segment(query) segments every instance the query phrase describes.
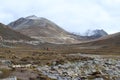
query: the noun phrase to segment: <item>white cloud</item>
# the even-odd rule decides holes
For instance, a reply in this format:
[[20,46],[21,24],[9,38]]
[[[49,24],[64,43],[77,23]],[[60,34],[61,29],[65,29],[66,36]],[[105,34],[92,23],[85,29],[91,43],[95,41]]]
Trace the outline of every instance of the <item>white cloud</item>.
[[[120,25],[119,21],[120,19],[120,10],[119,12],[120,6],[120,0],[3,0],[1,1],[0,12],[0,22],[8,23],[14,20],[19,18],[20,17],[24,17],[35,14],[36,15],[41,17],[45,17],[53,21],[65,29],[70,31],[73,32],[83,32],[88,29],[92,28],[93,29],[102,28],[109,32],[109,33],[117,31],[120,31],[119,25]],[[111,28],[113,27],[114,25],[114,28]],[[112,24],[112,27],[111,26]]]
[[106,4],[111,6],[112,4],[112,6],[115,5],[119,5],[120,4],[120,0],[102,0],[102,2]]

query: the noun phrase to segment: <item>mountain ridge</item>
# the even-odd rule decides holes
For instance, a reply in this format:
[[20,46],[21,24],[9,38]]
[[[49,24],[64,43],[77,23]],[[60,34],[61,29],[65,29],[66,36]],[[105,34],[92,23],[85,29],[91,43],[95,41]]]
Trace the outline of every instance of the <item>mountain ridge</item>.
[[12,22],[9,24],[7,25],[9,26],[15,30],[20,32],[21,33],[30,37],[33,38],[37,39],[44,42],[57,43],[75,43],[79,41],[75,38],[77,36],[72,35],[68,32],[63,29],[53,22],[45,18],[41,17],[39,17],[32,15],[33,16],[29,16],[25,18],[20,18],[17,20],[13,22]]
[[101,29],[96,29],[94,30],[87,30],[82,36],[87,38],[88,39],[97,39],[104,36],[107,36],[108,34],[105,30]]

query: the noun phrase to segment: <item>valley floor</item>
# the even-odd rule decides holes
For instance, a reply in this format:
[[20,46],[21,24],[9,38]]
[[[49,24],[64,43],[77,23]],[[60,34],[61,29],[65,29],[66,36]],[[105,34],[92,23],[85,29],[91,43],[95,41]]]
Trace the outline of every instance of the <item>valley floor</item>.
[[10,77],[16,78],[19,80],[119,80],[120,78],[120,51],[118,46],[117,48],[115,47],[110,49],[101,47],[97,47],[97,49],[96,49],[93,47],[88,47],[76,45],[56,45],[46,44],[42,44],[38,46],[23,44],[19,44],[15,43],[17,44],[8,44],[6,45],[16,46],[14,47],[8,47],[10,46],[0,48],[0,80],[4,80],[6,78],[12,78]]

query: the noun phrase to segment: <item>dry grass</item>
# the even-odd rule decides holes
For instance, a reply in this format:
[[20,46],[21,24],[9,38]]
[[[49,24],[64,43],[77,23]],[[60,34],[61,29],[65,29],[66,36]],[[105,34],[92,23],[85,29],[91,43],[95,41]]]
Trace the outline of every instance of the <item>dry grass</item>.
[[[120,47],[115,46],[109,47],[102,47],[94,49],[91,48],[91,45],[90,47],[85,45],[54,45],[48,44],[37,46],[35,47],[34,45],[33,47],[28,45],[24,45],[20,44],[22,45],[17,44],[15,48],[0,48],[0,58],[5,59],[11,60],[13,64],[26,64],[30,63],[32,64],[43,65],[47,64],[48,65],[52,65],[52,62],[55,61],[59,64],[62,64],[68,61],[86,60],[91,59],[92,58],[86,58],[78,56],[72,57],[74,56],[67,56],[70,54],[82,53],[87,54],[107,55],[107,58],[109,53],[110,57],[115,57],[120,55]],[[53,80],[51,79],[46,76],[40,75],[39,72],[34,74],[39,74],[40,76],[38,78],[41,80]],[[3,77],[7,77],[8,74],[9,76],[9,71],[5,71],[5,73],[3,74],[7,75]],[[31,80],[36,80],[38,79],[34,79],[37,77],[34,78],[31,78]],[[83,46],[88,48],[82,48],[80,47],[84,47]],[[18,72],[16,71],[15,71],[13,72]],[[47,49],[48,48],[50,49]]]
[[109,55],[107,54],[116,56],[120,55],[119,52],[120,54],[119,48],[112,48],[110,49],[106,48],[90,49],[81,49],[81,48],[79,49],[77,45],[77,47],[73,46],[63,46],[63,49],[60,45],[60,47],[57,46],[55,49],[55,47],[51,47],[50,50],[48,50],[44,48],[33,48],[27,47],[23,46],[25,47],[9,48],[0,48],[0,57],[3,58],[8,59],[12,61],[13,61],[14,64],[25,64],[29,63],[41,65],[46,64],[51,64],[52,61],[58,60],[58,61],[60,60],[65,62],[69,60],[73,60],[77,60],[81,58],[80,57],[78,58],[74,57],[76,58],[73,57],[70,59],[70,56],[69,58],[65,55],[72,54],[81,53],[88,54],[107,55]]
[[2,70],[2,74],[0,74],[0,79],[4,78],[9,77],[9,76],[11,72],[11,70],[5,69],[0,69],[1,72]]

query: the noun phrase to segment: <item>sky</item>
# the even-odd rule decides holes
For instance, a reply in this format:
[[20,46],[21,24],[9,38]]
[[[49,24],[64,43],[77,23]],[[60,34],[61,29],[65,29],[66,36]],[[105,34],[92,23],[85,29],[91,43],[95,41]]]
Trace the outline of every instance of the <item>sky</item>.
[[43,17],[48,19],[52,21],[64,29],[71,32],[79,33],[83,33],[89,29],[91,30],[98,29],[103,29],[110,34],[117,32],[120,32],[120,0],[0,0],[0,22],[6,24],[7,24],[21,17],[26,17],[31,15],[35,15],[39,17]]

